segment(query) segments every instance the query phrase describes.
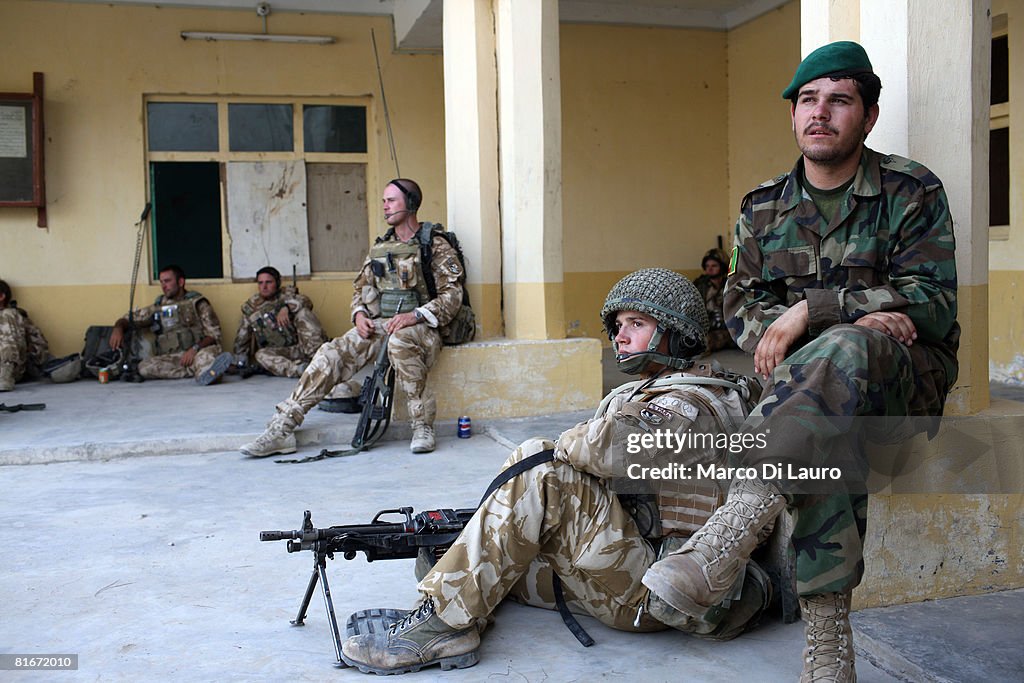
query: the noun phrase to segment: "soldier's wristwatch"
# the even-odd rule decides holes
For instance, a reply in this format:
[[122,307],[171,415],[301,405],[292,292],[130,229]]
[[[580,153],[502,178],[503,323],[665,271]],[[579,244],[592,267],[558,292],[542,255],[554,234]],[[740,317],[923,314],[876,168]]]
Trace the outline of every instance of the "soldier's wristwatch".
[[418,309],[414,309],[414,315],[417,321],[417,322],[421,322],[424,320],[424,316],[422,312]]

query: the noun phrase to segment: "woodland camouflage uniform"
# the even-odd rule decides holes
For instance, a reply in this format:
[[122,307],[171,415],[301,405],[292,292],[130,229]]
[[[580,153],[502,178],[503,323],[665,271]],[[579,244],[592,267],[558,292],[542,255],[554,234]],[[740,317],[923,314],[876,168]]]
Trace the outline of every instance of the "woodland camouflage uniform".
[[[775,370],[770,391],[752,413],[752,422],[764,417],[756,429],[781,433],[796,424],[793,416],[941,416],[945,399],[956,378],[959,334],[953,228],[946,196],[939,178],[919,163],[864,148],[859,168],[831,224],[827,224],[809,195],[801,188],[802,158],[791,173],[779,176],[750,192],[743,200],[725,298],[725,311],[730,330],[742,349],[752,354],[766,328],[793,304],[808,301],[809,332]],[[862,543],[866,527],[867,495],[798,496],[795,501],[793,547],[796,554],[797,591],[802,595],[849,590],[858,584],[863,573]],[[856,462],[863,454],[839,452],[850,448],[850,441],[839,434],[819,431],[825,420],[803,433],[807,448],[819,459],[809,464],[826,466],[832,461]],[[919,335],[910,347],[880,332],[851,324],[868,312],[896,310],[910,316]],[[769,440],[768,448],[749,452],[742,465],[793,461],[792,440]]]

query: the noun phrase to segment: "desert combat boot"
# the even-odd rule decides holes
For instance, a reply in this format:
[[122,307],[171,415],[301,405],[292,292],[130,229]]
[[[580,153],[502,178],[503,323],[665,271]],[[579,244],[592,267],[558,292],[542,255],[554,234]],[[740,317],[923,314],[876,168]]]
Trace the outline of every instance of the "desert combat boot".
[[294,434],[294,426],[289,425],[278,413],[269,423],[265,431],[255,440],[240,447],[240,452],[251,457],[265,457],[277,454],[288,454],[296,452],[296,440]]
[[480,638],[477,628],[456,629],[446,624],[436,615],[432,599],[427,597],[411,612],[384,632],[356,635],[348,638],[342,645],[342,658],[346,664],[363,672],[386,675],[415,672],[426,666],[440,664],[442,670],[471,667],[477,663]]
[[433,426],[425,423],[417,423],[413,425],[413,435],[410,444],[410,450],[414,453],[427,453],[435,450],[435,434]]
[[849,620],[851,596],[849,592],[817,594],[799,598],[800,609],[805,625],[807,647],[804,652],[804,664],[799,683],[825,682],[834,683],[856,683],[852,629]]
[[787,502],[774,486],[757,480],[737,479],[731,485],[726,502],[718,508],[703,526],[677,551],[654,563],[643,576],[642,583],[675,609],[698,619],[703,619],[710,609],[720,602],[733,587],[744,571],[748,559],[758,543],[759,533],[765,526],[773,522]]

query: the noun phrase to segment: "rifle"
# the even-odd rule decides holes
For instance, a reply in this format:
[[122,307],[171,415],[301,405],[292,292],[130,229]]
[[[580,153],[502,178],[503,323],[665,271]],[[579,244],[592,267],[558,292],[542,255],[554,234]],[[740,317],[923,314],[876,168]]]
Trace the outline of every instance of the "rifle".
[[123,345],[124,352],[121,361],[121,379],[136,383],[144,381],[138,370],[139,359],[133,347],[133,337],[135,333],[134,315],[134,299],[143,243],[145,238],[144,224],[150,213],[152,206],[151,202],[146,202],[144,209],[135,225],[138,230],[130,285],[129,306],[127,317],[128,325],[124,336]]
[[46,403],[16,404],[8,405],[0,402],[0,412],[4,412],[15,413],[23,410],[28,411],[45,410]]
[[[366,561],[417,558],[424,549],[436,561],[457,538],[476,509],[443,509],[424,511],[414,515],[412,506],[378,511],[369,524],[336,526],[321,529],[313,528],[310,511],[305,510],[301,529],[289,531],[260,531],[260,541],[274,541],[287,540],[286,550],[291,553],[309,550],[314,553],[314,566],[296,617],[289,622],[296,627],[303,626],[313,592],[320,583],[336,652],[336,667],[345,668],[341,653],[342,642],[326,572],[326,561],[339,552],[346,560],[353,560],[359,552],[365,553]],[[382,515],[402,514],[402,521],[392,522],[381,520]]]
[[[277,463],[297,464],[315,461],[327,458],[353,455],[369,448],[381,438],[390,424],[394,391],[395,376],[388,353],[388,344],[391,334],[386,334],[376,356],[373,373],[365,379],[362,385],[358,402],[362,409],[351,444],[351,448],[339,450],[322,449],[319,454],[302,459],[276,460]],[[396,305],[395,316],[400,311],[401,301]]]

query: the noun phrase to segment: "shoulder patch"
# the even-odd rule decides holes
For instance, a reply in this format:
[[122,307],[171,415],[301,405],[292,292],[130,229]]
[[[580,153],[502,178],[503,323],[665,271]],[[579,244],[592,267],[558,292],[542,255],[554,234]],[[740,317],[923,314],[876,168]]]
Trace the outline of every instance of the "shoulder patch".
[[732,276],[736,271],[738,259],[738,253],[739,247],[735,245],[732,250],[727,276]]
[[928,191],[942,187],[942,182],[932,171],[922,164],[913,160],[893,154],[888,154],[880,157],[879,164],[882,169],[910,176],[922,183]]

